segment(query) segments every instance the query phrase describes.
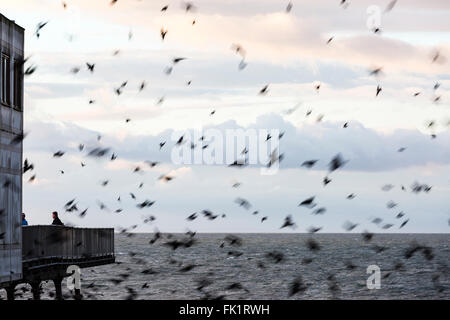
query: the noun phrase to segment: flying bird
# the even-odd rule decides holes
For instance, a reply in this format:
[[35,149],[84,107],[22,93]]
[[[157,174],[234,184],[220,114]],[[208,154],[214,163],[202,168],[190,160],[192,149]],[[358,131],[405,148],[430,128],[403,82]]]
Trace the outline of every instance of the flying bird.
[[181,145],[184,141],[184,135],[183,135],[177,140],[176,144],[177,146]]
[[163,42],[165,38],[168,31],[169,30],[166,30],[163,28],[160,29],[160,35]]
[[156,162],[152,161],[154,162],[147,160],[144,162],[149,165],[151,169],[152,168],[154,167],[158,164],[160,163],[158,162]]
[[304,161],[301,165],[303,168],[303,166],[308,168],[312,168],[318,161],[319,160],[306,160],[308,161]]
[[24,134],[20,133],[22,134],[18,134],[13,138],[12,138],[9,144],[12,145],[17,145],[21,143],[25,138],[27,135],[27,133],[22,133]]
[[281,229],[287,227],[295,228],[296,224],[293,222],[292,217],[293,216],[289,215],[287,217],[286,215],[283,225],[279,228]]
[[343,160],[342,156],[339,154],[337,154],[330,162],[328,166],[329,166],[329,171],[332,172],[340,168],[345,165],[348,161],[349,160]]
[[408,222],[410,220],[409,219],[405,220],[400,226],[399,229],[403,228]]
[[371,71],[370,69],[369,75],[378,76],[382,74],[383,67],[377,67],[373,68]]
[[394,185],[390,184],[387,184],[381,187],[382,191],[387,191],[385,192],[392,190],[390,189],[394,188]]
[[95,66],[95,62],[94,64],[88,63],[86,63],[86,64],[88,71],[90,71],[92,73],[94,72]]
[[405,215],[403,211],[402,211],[398,213],[396,217],[397,219],[401,218]]
[[275,251],[271,251],[265,254],[265,257],[275,263],[279,263],[284,261],[285,260],[284,255],[282,252],[274,250]]
[[23,173],[26,173],[28,171],[32,171],[34,169],[34,165],[31,163],[29,163],[28,159],[26,159],[24,160],[23,169]]
[[195,9],[195,7],[193,3],[189,2],[185,2],[184,4],[183,2],[183,6],[185,10],[185,12],[194,11]]
[[198,217],[197,214],[198,213],[194,213],[192,214],[186,218],[188,221],[192,221],[196,219]]
[[244,48],[239,44],[232,44],[231,47],[232,50],[236,52],[234,53],[241,55],[243,59],[245,58],[246,54],[246,52]]
[[319,93],[319,92],[321,85],[319,82],[318,84],[314,85],[314,87],[317,93]]
[[40,31],[47,25],[49,21],[45,22],[39,22],[37,26],[36,27],[35,31],[35,35],[39,40],[40,36]]
[[369,242],[371,241],[373,237],[373,233],[372,233],[365,231],[362,234],[363,239],[365,242]]
[[86,209],[82,211],[79,215],[79,217],[83,218],[87,213],[88,208],[86,208]]
[[58,151],[54,153],[53,156],[53,157],[58,158],[62,157],[65,153],[64,151]]
[[285,13],[290,13],[292,9],[293,5],[292,2],[289,2],[286,7],[285,11],[287,12]]
[[386,205],[388,209],[391,209],[397,206],[397,203],[393,202],[394,201],[389,201]]
[[239,206],[243,207],[248,210],[249,209],[251,208],[251,204],[245,199],[241,198],[236,198],[235,201],[235,203],[239,204]]
[[147,207],[151,207],[155,202],[155,201],[146,200],[144,201],[143,202],[136,205],[138,207],[136,208],[142,209]]
[[312,226],[308,228],[308,232],[311,233],[315,233],[321,230],[323,228],[321,227],[314,227]]
[[240,61],[238,67],[239,70],[243,70],[248,64],[246,63],[244,59]]
[[103,157],[109,153],[110,152],[110,148],[102,148],[98,147],[93,149],[86,155],[90,157],[95,157],[99,158]]
[[314,203],[315,196],[313,196],[311,197],[306,199],[302,201],[299,205],[300,206],[305,206],[310,207],[315,204]]
[[163,95],[157,102],[157,103],[155,104],[160,105],[164,102],[165,97]]
[[326,212],[326,208],[325,207],[321,207],[316,209],[311,213],[314,215],[324,214]]
[[353,223],[349,221],[346,221],[343,226],[343,228],[347,231],[351,231],[359,225],[354,223]]
[[309,250],[313,252],[316,252],[320,250],[321,248],[318,242],[315,240],[311,238],[310,238],[306,241],[306,245]]
[[174,177],[167,175],[161,175],[158,179],[158,180],[162,180],[164,182],[168,182],[174,179]]
[[394,7],[397,1],[398,0],[392,0],[386,7],[384,11],[384,13],[386,13],[392,10]]
[[433,54],[432,57],[432,63],[444,64],[446,62],[446,58],[442,55],[441,54],[437,49]]
[[188,58],[181,57],[177,57],[172,59],[172,63],[175,64],[179,63],[179,62],[187,59]]
[[24,72],[24,76],[28,76],[33,74],[37,69],[37,67],[33,65],[28,67],[27,68]]
[[382,90],[381,86],[377,85],[376,92],[376,98]]
[[260,95],[264,95],[267,94],[268,90],[268,86],[270,85],[265,85],[259,92]]

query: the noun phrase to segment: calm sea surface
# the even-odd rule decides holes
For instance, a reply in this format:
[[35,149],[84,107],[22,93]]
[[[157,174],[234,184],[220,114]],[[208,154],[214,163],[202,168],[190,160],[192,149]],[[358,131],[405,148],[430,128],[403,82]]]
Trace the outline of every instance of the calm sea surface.
[[[450,299],[450,286],[448,264],[450,260],[450,234],[375,234],[371,242],[363,242],[361,234],[234,234],[242,240],[241,245],[231,245],[224,240],[226,234],[200,234],[193,236],[196,241],[191,247],[173,249],[163,244],[170,240],[188,238],[182,234],[174,234],[172,239],[167,239],[167,234],[153,244],[148,244],[154,234],[136,234],[132,236],[116,235],[116,264],[86,269],[82,269],[82,291],[85,299],[196,299],[222,297],[226,299]],[[370,275],[366,273],[368,265],[378,265],[381,271],[381,288],[373,290],[367,288],[366,281]],[[301,277],[305,290],[289,297],[291,284],[296,277]],[[431,254],[419,248],[408,260],[404,253],[415,244],[431,248]],[[43,299],[49,299],[53,288],[51,281],[43,285]],[[283,260],[278,263],[265,255],[269,252],[283,253]],[[306,244],[311,237],[321,246],[319,251],[311,251]],[[64,283],[63,293],[69,297],[69,291]],[[27,291],[22,298],[26,299],[31,296]],[[374,246],[385,249],[378,253]]]

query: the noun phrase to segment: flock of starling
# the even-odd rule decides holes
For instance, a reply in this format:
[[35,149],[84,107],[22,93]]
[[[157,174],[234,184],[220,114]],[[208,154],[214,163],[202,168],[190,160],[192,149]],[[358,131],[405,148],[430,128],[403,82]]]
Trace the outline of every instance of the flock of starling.
[[[195,246],[198,241],[195,232],[189,231],[186,235],[179,236],[155,231],[149,241],[150,246],[159,243],[173,250],[181,250]],[[89,149],[81,142],[78,147],[78,152],[83,153],[87,158],[115,160],[119,157],[119,152],[110,147],[97,147]],[[331,177],[333,172],[340,169],[349,162],[340,153],[329,159],[327,174],[322,178],[323,188],[334,181]],[[312,215],[324,215],[327,211],[315,194],[305,199],[299,199],[298,207],[308,209]],[[228,249],[227,256],[238,257],[244,254],[236,249],[243,245],[243,240],[235,235],[227,235],[219,246],[223,250]],[[426,261],[434,260],[433,248],[419,243],[413,243],[404,253],[404,259],[410,259],[413,255],[421,253]],[[432,192],[432,187],[424,183],[416,182],[409,187],[386,184],[380,188],[384,193],[398,187],[405,192],[422,193]],[[292,281],[286,294],[287,297],[300,296],[308,289],[308,285],[299,275],[293,275]],[[259,217],[260,224],[266,222],[270,217],[262,214],[246,199],[239,197],[234,200],[237,207]],[[408,215],[400,210],[398,204],[392,200],[386,204],[386,209],[394,212],[394,217],[398,221],[397,228],[402,229],[409,223]],[[206,208],[198,212],[190,213],[186,216],[187,223],[200,218],[211,220],[226,218],[226,214],[213,212]],[[316,254],[323,249],[318,241],[314,239],[314,234],[320,231],[323,227],[311,226],[306,229],[310,236],[304,244],[309,251]],[[77,215],[82,218],[88,214],[88,208],[80,208],[76,198],[66,202],[63,208],[65,212]],[[262,269],[267,263],[280,264],[286,259],[281,251],[270,251],[265,254],[266,262],[258,261],[258,267]],[[233,43],[230,48],[240,57],[238,69],[243,70],[247,66],[246,51],[241,44]],[[155,204],[155,200],[147,199],[138,200],[133,191],[128,196],[139,210],[147,210]],[[198,282],[197,290],[204,294],[204,299],[222,299],[226,296],[214,296],[205,290],[212,282],[206,278]],[[94,74],[98,65],[94,62],[89,61],[83,66],[75,66],[69,71],[74,74],[85,71]],[[36,178],[35,168],[31,160],[25,159],[23,166],[23,174],[30,174],[28,180],[31,184]],[[326,279],[330,293],[336,294],[340,291],[338,281],[334,274],[327,274]],[[165,69],[165,74],[169,76],[179,63],[189,63],[187,57],[175,57]],[[392,229],[396,226],[392,223],[384,222],[382,218],[374,217],[370,222],[382,230]],[[172,147],[178,147],[185,143],[190,143],[192,149],[199,145],[203,148],[209,147],[202,142],[188,141],[182,135]],[[294,217],[288,214],[280,224],[280,229],[297,227]],[[361,241],[369,245],[376,236],[369,231],[361,230]],[[342,229],[348,232],[357,230],[359,223],[343,220]],[[304,159],[298,166],[307,169],[312,169],[320,159]],[[42,32],[51,25],[48,20],[38,24],[34,35],[39,39]],[[442,292],[443,287],[438,283],[444,272],[434,274],[432,280],[437,291]],[[239,290],[248,293],[248,289],[237,282],[227,285],[226,290]],[[124,81],[111,93],[120,96],[129,85],[128,81]],[[163,26],[160,30],[160,41],[170,41],[170,31]],[[133,231],[138,225],[119,229],[119,232],[129,237],[133,237]],[[183,11],[194,13],[197,8],[193,3],[183,2]],[[139,295],[136,288],[127,287],[128,299],[136,299]],[[177,177],[169,174],[162,174],[158,179],[165,183],[169,183]],[[383,71],[383,67],[375,67],[369,71],[369,75],[377,78]],[[179,272],[188,273],[198,265],[189,264],[180,267]],[[60,159],[68,153],[64,150],[55,150],[51,157]],[[269,158],[267,166],[270,167],[274,162],[282,162],[284,155]],[[120,277],[109,280],[115,285],[127,280],[128,275],[124,274]],[[116,213],[122,213],[123,208],[119,207],[124,197],[119,195],[115,198],[119,208],[112,210]],[[232,167],[243,167],[247,165],[246,161],[237,160],[227,166]],[[258,95],[267,95],[270,89],[270,83],[259,89]],[[156,161],[145,160],[145,166],[151,169],[160,164]],[[373,252],[380,253],[390,249],[373,244]],[[25,75],[33,74],[38,68],[33,65],[25,68]],[[143,223],[151,223],[157,219],[153,214],[145,218]],[[378,82],[374,96],[379,97],[382,92],[382,86]],[[26,135],[12,139],[11,144],[20,144]],[[290,1],[285,8],[286,15],[292,11],[294,5]],[[100,210],[110,210],[101,200],[97,204]],[[162,15],[173,8],[166,4],[160,10]],[[146,275],[156,272],[144,266],[141,272]],[[160,141],[158,149],[168,148],[168,141]],[[329,45],[339,40],[330,36],[324,44]],[[431,64],[442,58],[441,53],[435,53]],[[392,10],[396,4],[395,0],[386,7],[385,12]],[[143,81],[138,85],[139,91],[145,90],[147,83]],[[358,196],[355,192],[345,196],[350,201]],[[130,174],[141,172],[143,168],[137,165]],[[344,9],[349,5],[348,1],[337,1]],[[348,271],[357,267],[349,260],[347,266]],[[316,83],[314,88],[318,93],[321,89],[321,83]],[[314,258],[305,258],[302,264],[311,263]],[[289,115],[297,110],[297,106],[285,112]],[[10,187],[11,181],[3,182],[3,188]],[[102,186],[107,187],[109,179],[101,181]],[[427,124],[431,130],[435,125],[434,120]],[[232,187],[238,188],[242,183],[235,181]],[[112,0],[109,5],[116,6],[119,0]],[[436,94],[433,99],[436,103],[440,100],[440,96]],[[404,268],[403,263],[398,263],[396,270]],[[408,147],[398,148],[397,152],[404,152]],[[436,93],[440,85],[436,83],[433,88]],[[88,162],[80,162],[81,169],[86,166]],[[149,284],[144,282],[142,289],[148,288]],[[347,121],[342,128],[344,129],[350,125]],[[159,105],[165,100],[163,96],[158,103]],[[95,100],[91,99],[88,104],[95,104]],[[377,29],[372,31],[378,34],[382,31]],[[63,1],[63,9],[69,5]],[[244,149],[242,153],[244,157],[248,150]],[[126,123],[133,120],[129,118],[125,118]],[[197,21],[192,18],[192,26]],[[418,96],[421,92],[416,92],[413,96]],[[100,141],[102,137],[99,135],[96,140]],[[60,174],[65,174],[64,170],[60,170]],[[210,115],[216,114],[214,109]],[[432,139],[437,136],[433,132]],[[142,182],[138,188],[144,187]],[[308,110],[306,116],[312,113]],[[266,141],[272,138],[268,135]],[[94,288],[94,283],[88,288]],[[131,31],[128,39],[132,38]],[[119,50],[112,54],[117,55]]]

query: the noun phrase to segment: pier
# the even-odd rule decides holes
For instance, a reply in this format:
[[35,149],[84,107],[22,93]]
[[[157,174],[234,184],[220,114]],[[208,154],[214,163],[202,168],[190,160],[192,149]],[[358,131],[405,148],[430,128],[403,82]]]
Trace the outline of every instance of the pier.
[[[42,281],[52,280],[55,286],[55,299],[62,299],[62,291],[61,284],[63,279],[71,274],[67,273],[67,268],[72,265],[82,268],[91,267],[113,263],[115,262],[114,247],[114,229],[110,228],[79,228],[60,226],[50,226],[38,225],[36,226],[26,226],[22,227],[22,278],[3,285],[7,292],[8,299],[14,299],[14,290],[17,285],[21,283],[28,283],[32,286],[33,299],[37,300],[40,299],[40,285]],[[81,294],[80,289],[74,289],[74,296],[77,300],[81,298]]]

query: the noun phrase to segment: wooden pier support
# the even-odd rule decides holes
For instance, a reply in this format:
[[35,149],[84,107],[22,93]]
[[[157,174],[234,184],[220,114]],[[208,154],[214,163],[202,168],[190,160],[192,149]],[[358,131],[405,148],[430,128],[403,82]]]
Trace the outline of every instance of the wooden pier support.
[[62,291],[62,283],[63,277],[56,277],[51,280],[53,281],[55,288],[55,300],[63,300]]
[[83,296],[81,294],[81,289],[74,289],[74,299],[77,300],[82,300]]
[[7,295],[7,300],[15,300],[15,286],[13,285],[10,286],[5,288]]
[[33,300],[40,300],[40,290],[41,292],[40,285],[41,281],[37,281],[30,283],[30,284],[32,288],[31,290],[33,295]]

